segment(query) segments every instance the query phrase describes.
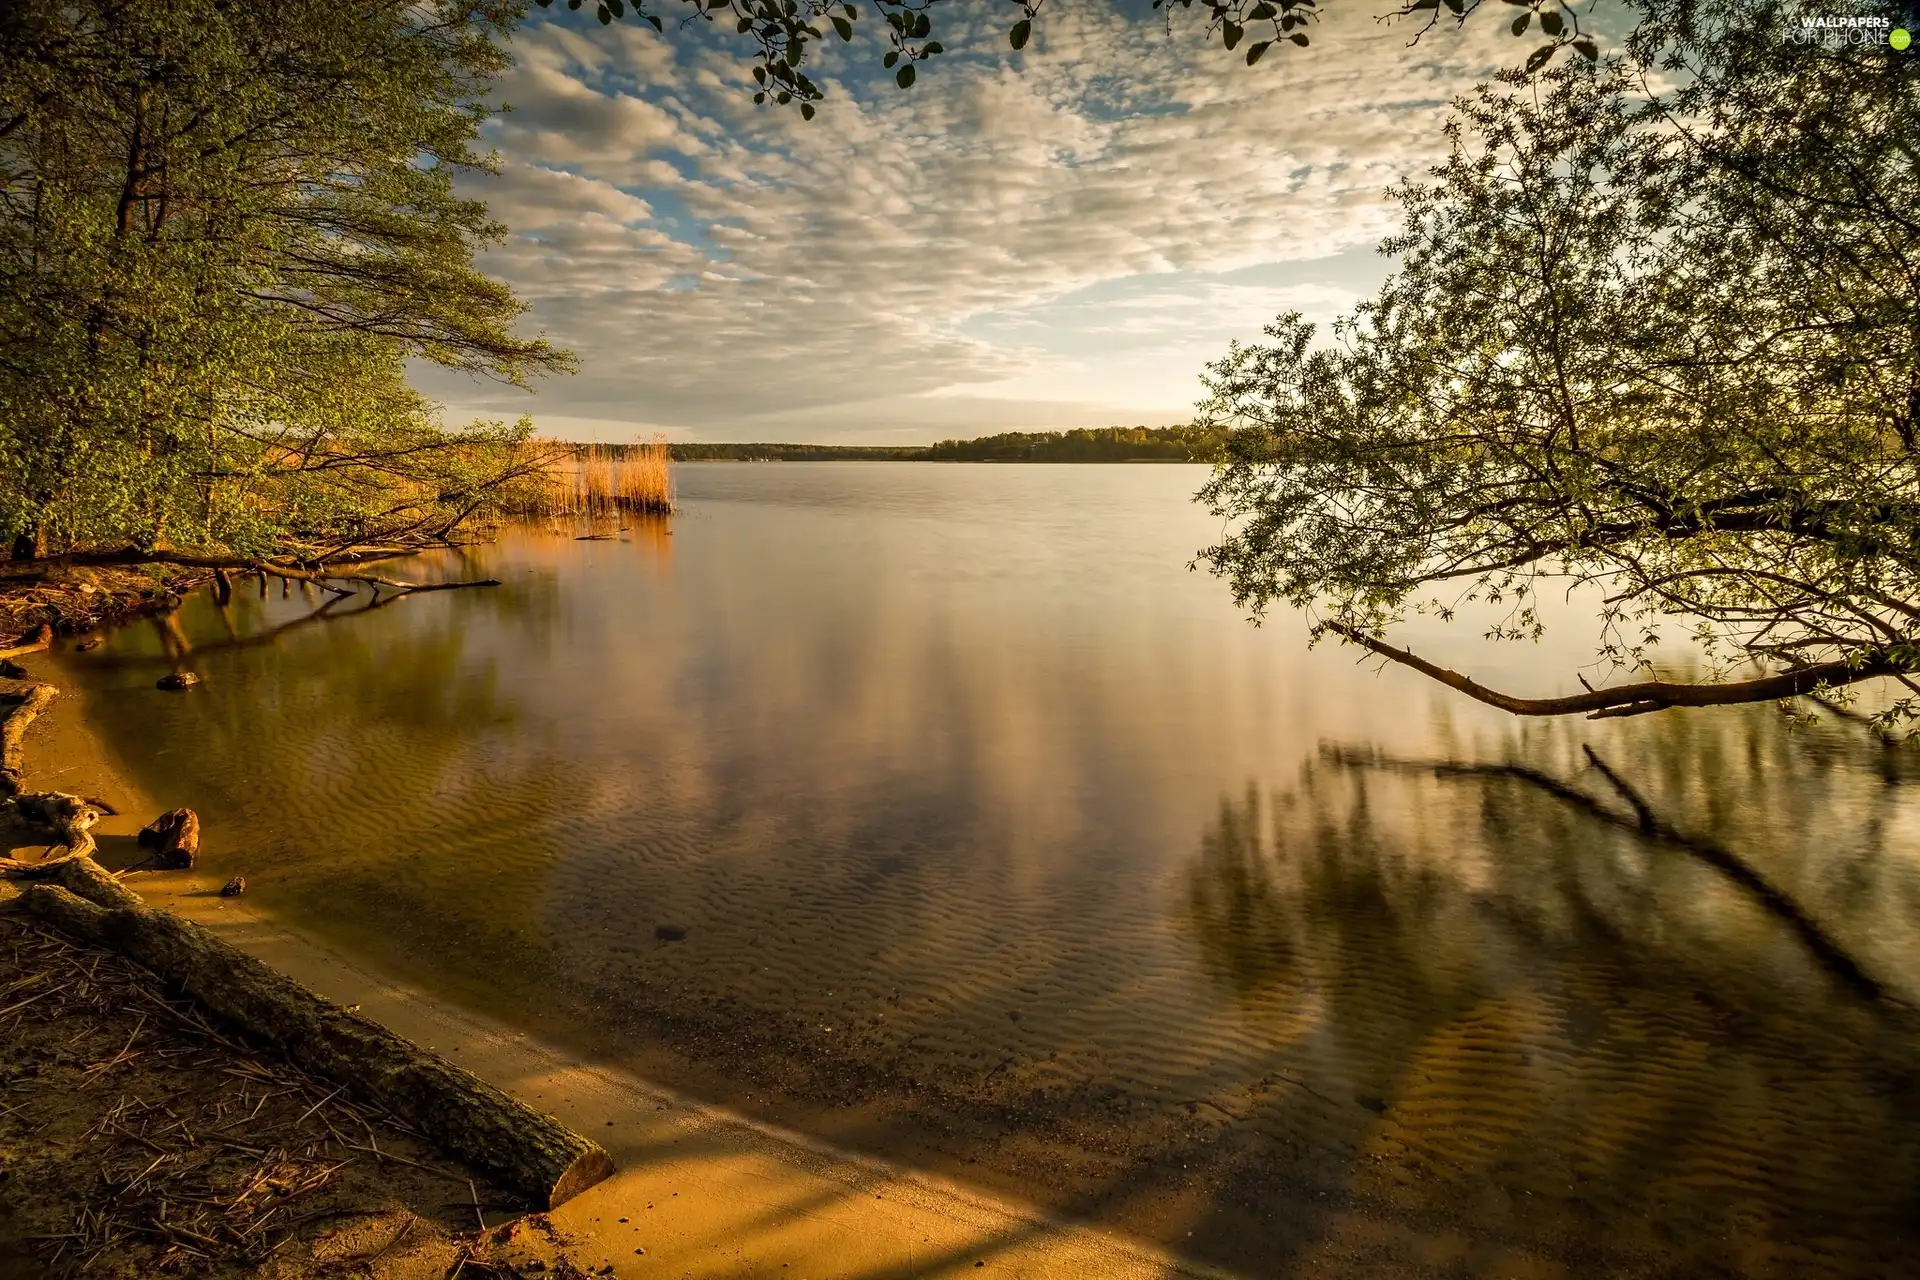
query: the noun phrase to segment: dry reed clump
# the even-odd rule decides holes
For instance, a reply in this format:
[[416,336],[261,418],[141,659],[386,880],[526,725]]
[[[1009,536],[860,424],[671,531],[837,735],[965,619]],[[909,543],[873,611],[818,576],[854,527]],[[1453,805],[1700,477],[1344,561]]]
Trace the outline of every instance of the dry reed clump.
[[624,514],[670,514],[674,508],[669,446],[664,436],[656,435],[652,440],[631,445],[575,444],[549,440],[537,442],[545,451],[543,479],[522,502],[518,515],[590,521],[617,517]]

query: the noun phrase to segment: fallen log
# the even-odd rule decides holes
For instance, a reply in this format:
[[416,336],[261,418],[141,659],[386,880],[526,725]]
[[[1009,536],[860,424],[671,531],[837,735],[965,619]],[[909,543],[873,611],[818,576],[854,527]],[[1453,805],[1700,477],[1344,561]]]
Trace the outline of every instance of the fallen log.
[[144,900],[113,874],[107,871],[88,855],[73,855],[33,863],[10,861],[0,867],[7,881],[43,882],[59,885],[75,895],[98,905],[111,908],[140,908],[145,906]]
[[47,650],[51,646],[52,628],[48,625],[44,624],[38,629],[9,646],[0,647],[0,659],[7,659]]
[[319,996],[199,926],[163,911],[137,906],[103,906],[56,885],[36,883],[21,896],[24,908],[71,936],[120,951],[232,1025],[278,1048],[292,1061],[407,1120],[440,1145],[550,1209],[610,1175],[614,1166],[603,1148],[432,1053]]
[[0,793],[11,795],[18,792],[24,772],[22,741],[28,726],[55,698],[57,691],[54,686],[46,684],[32,684],[19,692],[8,696],[11,705],[0,722]]

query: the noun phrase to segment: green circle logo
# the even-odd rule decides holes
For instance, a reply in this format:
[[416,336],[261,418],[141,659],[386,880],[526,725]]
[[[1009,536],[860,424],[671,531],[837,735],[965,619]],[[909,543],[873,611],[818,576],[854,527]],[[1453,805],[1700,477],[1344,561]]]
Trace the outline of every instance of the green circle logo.
[[1905,28],[1896,28],[1890,33],[1889,40],[1892,47],[1896,50],[1903,51],[1907,49],[1911,42],[1911,35]]

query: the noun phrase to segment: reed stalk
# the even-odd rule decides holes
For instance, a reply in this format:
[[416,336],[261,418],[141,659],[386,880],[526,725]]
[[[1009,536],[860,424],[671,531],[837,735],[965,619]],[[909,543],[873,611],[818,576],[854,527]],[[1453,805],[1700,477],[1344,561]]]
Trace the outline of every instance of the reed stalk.
[[630,514],[664,515],[673,512],[674,502],[669,447],[664,435],[656,435],[650,440],[629,445],[589,443],[571,445],[558,441],[540,441],[547,453],[541,482],[529,487],[517,506],[517,514],[559,520],[598,521]]

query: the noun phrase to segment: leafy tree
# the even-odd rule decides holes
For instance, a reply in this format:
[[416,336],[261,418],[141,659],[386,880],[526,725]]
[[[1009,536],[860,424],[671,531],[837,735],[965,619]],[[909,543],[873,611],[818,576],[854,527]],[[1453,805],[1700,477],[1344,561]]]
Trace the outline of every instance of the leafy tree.
[[420,358],[513,381],[565,365],[564,354],[511,332],[521,306],[506,287],[473,269],[473,250],[502,233],[480,204],[454,195],[453,175],[490,164],[474,147],[488,81],[507,64],[499,41],[521,16],[513,0],[212,1],[19,0],[0,15],[0,527],[25,557],[59,546],[116,542],[320,558],[360,544],[446,537],[536,462],[525,425],[448,431],[404,379],[404,360]]
[[[1920,694],[1920,156],[1920,60],[1878,44],[1803,45],[1782,38],[1795,9],[1772,0],[1661,1],[1626,53],[1597,68],[1576,59],[1534,82],[1516,73],[1459,104],[1450,157],[1427,182],[1404,187],[1405,229],[1382,248],[1401,257],[1401,269],[1322,346],[1298,316],[1281,317],[1260,346],[1236,347],[1210,370],[1204,422],[1232,429],[1228,461],[1201,495],[1232,529],[1201,557],[1256,614],[1278,601],[1310,611],[1318,626],[1514,713],[1630,715],[1676,706],[1768,700],[1892,675]],[[1536,597],[1549,582],[1598,593],[1599,655],[1616,668],[1645,670],[1664,623],[1678,623],[1703,646],[1711,666],[1702,683],[1646,680],[1565,697],[1528,699],[1494,691],[1388,643],[1382,633],[1414,608],[1450,617],[1463,598],[1506,606],[1489,639],[1537,637]],[[1909,696],[1888,717],[1920,716]]]

